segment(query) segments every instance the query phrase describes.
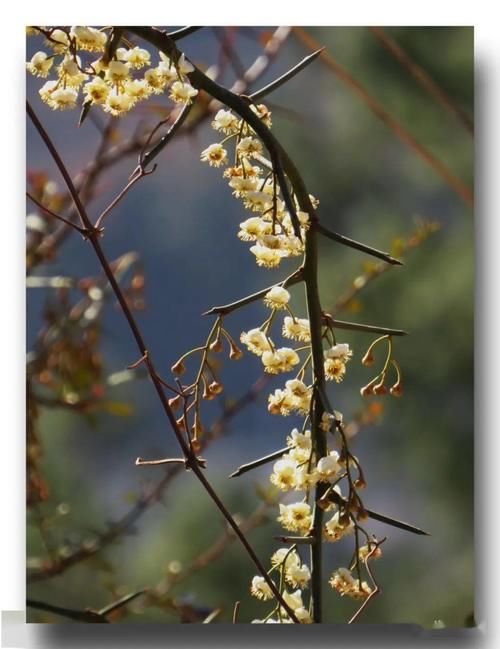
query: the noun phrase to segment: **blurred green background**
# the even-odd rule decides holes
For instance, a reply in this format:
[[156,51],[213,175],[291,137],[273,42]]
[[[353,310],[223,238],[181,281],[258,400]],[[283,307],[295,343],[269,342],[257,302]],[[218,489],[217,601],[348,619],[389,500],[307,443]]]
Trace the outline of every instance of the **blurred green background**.
[[[364,466],[368,484],[364,500],[369,507],[423,527],[431,536],[419,537],[374,523],[368,526],[378,536],[388,535],[383,557],[373,568],[384,593],[370,604],[359,623],[414,623],[430,627],[437,618],[447,626],[464,626],[473,610],[473,222],[470,210],[450,188],[404,144],[321,61],[317,62],[272,95],[267,103],[273,109],[273,129],[299,167],[311,193],[321,200],[318,216],[327,227],[387,251],[397,239],[408,240],[420,221],[438,222],[441,228],[405,258],[405,263],[369,283],[341,318],[405,329],[412,335],[395,341],[395,354],[402,367],[406,395],[400,400],[384,397],[382,420],[364,428],[353,441],[353,450]],[[217,171],[199,163],[199,151],[216,139],[207,122],[190,136],[181,136],[161,155],[157,172],[137,185],[109,221],[103,246],[111,259],[131,249],[139,252],[145,268],[147,309],[137,317],[163,375],[180,353],[203,342],[211,322],[199,314],[214,304],[226,303],[284,277],[294,262],[271,272],[257,268],[246,246],[234,237],[245,212]],[[136,469],[134,458],[176,455],[176,446],[147,380],[113,388],[113,399],[129,403],[134,410],[128,418],[99,412],[92,421],[71,412],[42,408],[38,425],[44,452],[41,467],[50,487],[50,498],[39,509],[51,521],[47,533],[55,551],[67,552],[94,541],[99,532],[129,509],[145,482],[161,479],[162,468]],[[171,483],[163,499],[140,518],[133,532],[92,558],[73,566],[63,574],[28,586],[29,597],[73,608],[99,608],[131,590],[154,586],[170,568],[186,565],[220,536],[225,524],[191,474],[182,473]],[[473,141],[461,124],[433,101],[365,27],[307,29],[411,134],[469,187],[473,184]],[[259,505],[258,484],[266,486],[270,466],[230,481],[226,476],[238,465],[280,447],[296,420],[272,417],[265,412],[268,390],[232,420],[224,436],[203,453],[208,460],[208,476],[233,512],[245,517]],[[473,28],[400,28],[386,30],[465,112],[473,114]],[[237,543],[226,548],[222,558],[177,586],[172,594],[202,611],[223,608],[217,621],[230,621],[235,600],[241,600],[240,621],[263,617],[269,609],[249,596],[248,587],[255,570]],[[92,157],[100,135],[90,120],[77,130],[77,113],[54,114],[35,97],[41,82],[29,77],[27,94],[74,174]],[[366,256],[329,241],[321,242],[321,298],[328,309],[365,268]],[[349,342],[355,354],[343,383],[329,388],[333,404],[348,419],[365,405],[358,390],[371,376],[359,362],[373,336],[341,331],[339,341]],[[107,373],[118,372],[137,358],[124,318],[109,304],[102,319],[102,351]],[[52,263],[39,267],[36,274],[82,276],[98,273],[91,251],[73,234]],[[225,364],[226,398],[238,398],[260,375],[259,361],[247,356],[237,364]],[[203,66],[218,60],[220,41],[209,27],[181,41],[187,56]],[[277,77],[308,53],[292,34],[258,85]],[[128,158],[108,175],[90,211],[96,215],[124,183],[136,160]],[[264,560],[279,546],[271,537],[280,531],[272,508],[266,524],[250,532],[250,539]],[[28,169],[47,172],[60,183],[36,133],[27,125]],[[28,296],[28,351],[40,326],[40,314],[51,289],[30,289]],[[269,29],[236,31],[234,45],[243,66],[249,65],[261,48],[255,37]],[[173,611],[142,606],[139,599],[122,622],[179,622]],[[326,588],[325,615],[328,622],[345,622],[357,607]],[[45,552],[33,512],[28,511],[27,542],[28,568],[39,566]],[[254,305],[228,319],[227,326],[236,335],[263,320],[263,306]],[[343,542],[328,546],[324,565],[328,573],[350,559],[351,545]],[[139,117],[120,119],[119,130],[126,137]],[[29,610],[30,621],[61,621],[48,614]],[[28,57],[40,47],[40,40],[28,39]],[[300,289],[293,288],[296,305],[304,304]],[[231,84],[233,72],[228,66],[224,83]],[[145,112],[140,117],[155,123],[155,117]]]

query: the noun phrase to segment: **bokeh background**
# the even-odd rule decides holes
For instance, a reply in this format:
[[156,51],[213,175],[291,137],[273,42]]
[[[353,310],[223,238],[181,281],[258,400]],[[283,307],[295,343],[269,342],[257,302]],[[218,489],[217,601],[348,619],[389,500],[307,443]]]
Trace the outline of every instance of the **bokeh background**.
[[[274,130],[298,165],[311,192],[321,200],[318,215],[326,226],[385,250],[411,238],[420,222],[436,222],[441,227],[405,257],[405,263],[369,283],[339,318],[406,329],[412,335],[395,341],[395,352],[404,372],[404,399],[381,398],[382,417],[362,429],[352,442],[368,479],[366,506],[424,527],[432,536],[421,537],[372,523],[368,527],[379,536],[388,535],[383,559],[373,565],[384,594],[372,602],[359,622],[433,624],[436,619],[448,626],[470,625],[473,610],[473,223],[471,211],[444,181],[393,134],[320,60],[269,97]],[[137,317],[160,372],[167,376],[171,364],[184,351],[203,342],[212,321],[199,315],[211,306],[231,301],[284,277],[295,262],[270,272],[256,267],[247,245],[235,239],[238,225],[246,216],[217,171],[199,162],[199,152],[215,139],[207,121],[190,135],[178,137],[158,158],[159,168],[130,192],[108,221],[103,246],[111,259],[134,249],[144,265],[146,309]],[[152,388],[145,379],[110,388],[109,397],[132,408],[126,417],[100,410],[90,418],[63,409],[41,408],[38,427],[43,453],[40,466],[50,488],[49,499],[28,513],[27,540],[28,569],[39,568],[47,553],[36,522],[43,517],[50,547],[62,556],[96,540],[100,532],[130,509],[146,483],[161,479],[163,468],[135,468],[134,458],[175,456],[178,452]],[[161,502],[149,508],[128,533],[94,557],[72,566],[63,574],[28,586],[29,597],[74,608],[101,608],[121,594],[155,585],[166,573],[188,564],[224,533],[224,523],[192,476],[182,472],[168,487]],[[461,123],[437,104],[366,28],[306,28],[411,134],[468,186],[473,185],[473,141]],[[232,511],[243,517],[255,510],[268,483],[269,466],[229,481],[226,476],[240,464],[281,447],[295,420],[267,415],[267,389],[232,420],[222,436],[205,451],[209,477]],[[473,28],[401,28],[386,30],[465,112],[473,114]],[[230,621],[235,600],[241,600],[240,620],[264,616],[269,608],[250,597],[247,586],[256,571],[236,542],[216,561],[172,590],[178,600],[203,611],[222,608],[218,621]],[[93,159],[100,133],[91,119],[77,129],[77,112],[53,113],[36,97],[41,81],[29,77],[26,93],[74,175]],[[323,305],[333,305],[372,260],[325,239],[320,248],[320,283]],[[359,361],[373,336],[343,331],[338,339],[350,343],[355,355],[343,384],[330,386],[331,400],[348,421],[366,405],[358,390],[371,376]],[[102,313],[101,348],[106,374],[119,372],[138,357],[124,318],[111,302]],[[72,233],[51,263],[37,267],[35,275],[81,277],[99,274],[93,251]],[[222,372],[227,402],[240,396],[261,376],[259,360],[247,355],[238,363],[225,362]],[[219,60],[221,29],[206,28],[181,41],[188,58],[205,67]],[[136,161],[129,157],[107,174],[89,211],[96,216],[125,182]],[[270,28],[235,30],[233,43],[244,68],[255,59]],[[27,164],[29,171],[44,171],[63,188],[38,134],[27,124]],[[258,84],[276,78],[309,52],[292,34]],[[28,351],[32,349],[52,287],[28,289]],[[120,622],[179,622],[179,616],[167,608],[143,607],[138,599]],[[250,533],[250,539],[263,559],[279,546],[271,537],[280,530],[271,507],[267,522]],[[234,336],[263,320],[264,308],[258,303],[236,313],[225,323]],[[168,104],[160,97],[149,101],[140,114],[123,118],[116,124],[118,141],[131,133],[138,119],[157,120],[157,107]],[[325,612],[328,622],[344,622],[356,607],[326,588]],[[325,562],[328,571],[347,563],[352,549],[345,543],[328,546]],[[30,621],[61,621],[47,613],[29,611]],[[27,59],[41,47],[38,38],[28,39]],[[297,286],[291,292],[300,313],[304,302]],[[235,72],[226,64],[224,83],[231,84]],[[220,405],[209,410],[208,420],[218,417]]]

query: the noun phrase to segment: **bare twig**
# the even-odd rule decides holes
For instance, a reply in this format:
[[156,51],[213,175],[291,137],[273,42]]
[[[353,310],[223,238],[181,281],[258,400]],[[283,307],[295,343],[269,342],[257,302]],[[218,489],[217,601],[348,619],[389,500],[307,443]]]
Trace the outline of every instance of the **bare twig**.
[[319,50],[307,56],[299,63],[277,79],[271,82],[259,90],[254,92],[249,95],[252,100],[256,102],[260,100],[283,85],[312,63],[321,53],[324,48],[320,48]]
[[372,247],[354,240],[345,236],[329,230],[320,224],[318,224],[318,232],[324,236],[349,247],[353,248],[380,259],[392,265],[403,265],[403,262],[394,258],[387,253],[378,250]]
[[237,477],[253,469],[263,465],[281,457],[285,453],[290,449],[285,447],[266,456],[245,464],[240,466],[233,472],[229,476],[230,478]]

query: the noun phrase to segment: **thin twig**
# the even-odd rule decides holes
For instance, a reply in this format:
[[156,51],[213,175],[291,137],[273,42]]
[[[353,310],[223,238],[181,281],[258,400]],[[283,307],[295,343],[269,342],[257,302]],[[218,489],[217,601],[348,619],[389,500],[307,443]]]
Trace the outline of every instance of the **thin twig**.
[[64,217],[54,212],[46,207],[28,192],[26,190],[26,196],[45,213],[60,221],[66,225],[74,229],[84,236],[85,230],[74,223],[70,221]]
[[334,319],[329,316],[328,319],[334,328],[364,332],[371,333],[377,333],[382,335],[399,336],[405,336],[409,334],[404,330],[390,328],[351,322]]
[[392,265],[403,265],[403,262],[394,258],[386,252],[380,251],[372,247],[335,232],[331,231],[320,224],[318,224],[317,229],[320,234],[337,242],[365,253],[380,259]]
[[119,193],[103,211],[98,218],[94,226],[96,230],[100,230],[103,222],[106,217],[116,206],[136,183],[144,177],[154,172],[156,168],[156,164],[151,170],[146,171],[144,167],[140,167],[138,172],[133,174],[130,180]]
[[266,456],[245,464],[240,466],[233,472],[229,476],[230,478],[237,477],[255,468],[279,458],[280,457],[289,450],[289,447],[285,447]]
[[186,26],[175,31],[168,33],[168,37],[175,41],[179,40],[204,28],[201,26]]
[[307,56],[295,66],[278,78],[268,84],[259,90],[250,94],[249,97],[256,102],[271,93],[291,79],[313,62],[320,55],[324,48],[320,48],[319,50]]
[[[225,305],[212,307],[201,315],[226,315],[237,309],[263,298],[266,294],[274,286],[271,286],[264,289],[262,289],[246,297]],[[301,281],[302,277],[302,270],[300,267],[284,280],[277,283],[285,288],[293,285]]]
[[[367,555],[364,560],[365,567],[374,587],[372,591],[361,605],[357,612],[352,616],[348,622],[348,624],[354,623],[365,609],[373,598],[381,592],[380,588],[374,577],[368,562],[371,557],[376,551],[381,544],[385,542],[386,538],[385,538],[380,541],[374,544],[374,547]],[[359,585],[361,589],[361,581]]]

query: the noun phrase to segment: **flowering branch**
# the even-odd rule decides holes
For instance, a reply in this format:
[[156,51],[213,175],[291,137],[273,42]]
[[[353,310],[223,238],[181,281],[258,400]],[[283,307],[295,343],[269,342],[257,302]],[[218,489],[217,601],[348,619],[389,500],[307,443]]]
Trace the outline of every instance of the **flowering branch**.
[[282,597],[246,538],[241,532],[237,524],[204,475],[191,448],[186,442],[178,426],[177,422],[166,397],[141,333],[130,310],[126,300],[113,274],[99,241],[99,233],[95,230],[89,217],[80,199],[69,174],[50,138],[28,102],[26,111],[52,156],[66,183],[68,189],[73,199],[83,226],[88,234],[88,238],[98,258],[104,272],[116,296],[140,352],[145,358],[145,364],[162,406],[184,455],[189,462],[193,472],[196,476],[221,513],[226,519],[235,532],[264,579],[293,620],[297,621],[294,612]]

